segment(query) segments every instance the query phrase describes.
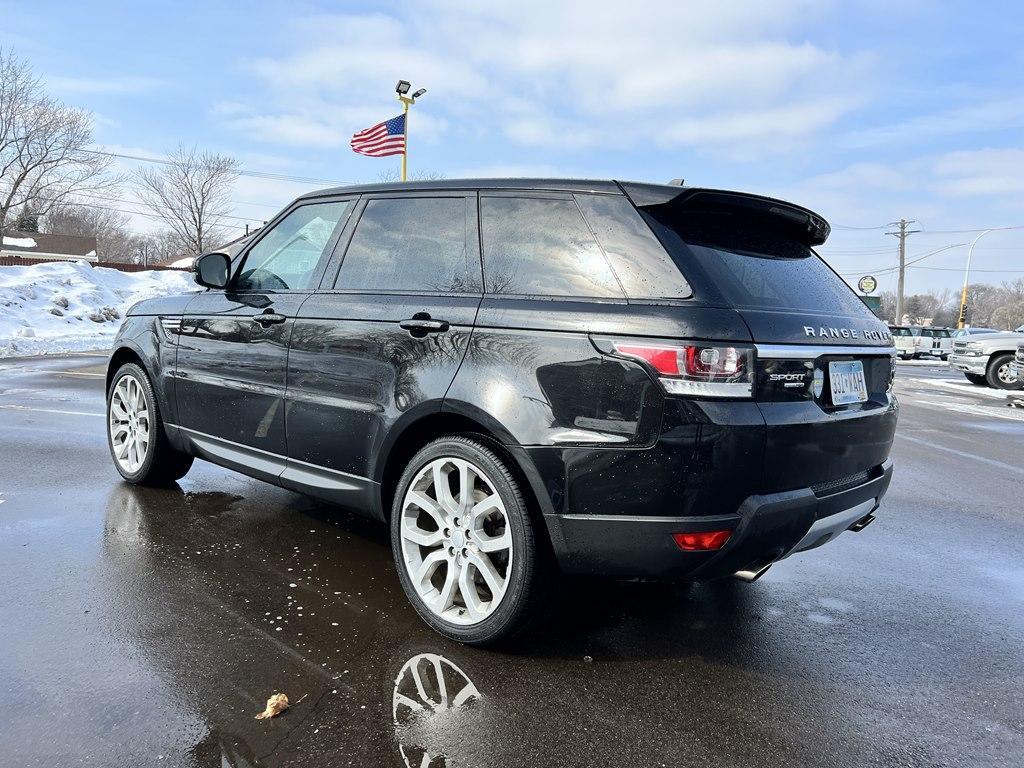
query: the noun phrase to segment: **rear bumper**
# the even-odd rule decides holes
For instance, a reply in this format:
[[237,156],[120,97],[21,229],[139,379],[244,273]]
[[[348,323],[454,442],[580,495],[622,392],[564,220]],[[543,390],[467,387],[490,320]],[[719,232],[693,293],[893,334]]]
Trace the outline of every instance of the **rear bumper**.
[[[787,556],[828,542],[874,511],[888,488],[892,473],[892,460],[886,460],[866,482],[830,495],[818,495],[810,488],[748,497],[734,514],[696,517],[633,517],[605,515],[547,515],[546,519],[559,562],[564,572],[624,577],[715,579],[731,575],[741,570],[756,569]],[[678,549],[671,534],[679,532],[697,532],[732,528],[733,533],[723,549],[712,552],[685,552]]]
[[948,358],[949,367],[964,372],[979,375],[985,375],[988,361],[988,356],[970,356],[966,355],[950,354]]

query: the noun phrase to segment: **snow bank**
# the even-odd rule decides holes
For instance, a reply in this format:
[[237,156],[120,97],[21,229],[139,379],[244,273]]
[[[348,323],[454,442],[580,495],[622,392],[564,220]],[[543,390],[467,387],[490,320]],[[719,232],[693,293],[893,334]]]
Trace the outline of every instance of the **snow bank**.
[[174,271],[148,271],[128,273],[108,268],[91,267],[86,261],[73,262],[53,262],[21,267],[0,267],[0,357],[4,357],[109,348],[127,310],[142,299],[184,292],[197,289],[190,273]]

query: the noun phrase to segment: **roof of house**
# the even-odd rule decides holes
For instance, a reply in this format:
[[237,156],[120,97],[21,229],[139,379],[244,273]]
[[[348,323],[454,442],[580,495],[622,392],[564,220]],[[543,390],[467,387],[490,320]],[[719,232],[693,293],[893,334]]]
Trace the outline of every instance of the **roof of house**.
[[24,232],[5,230],[0,241],[0,250],[12,254],[23,254],[27,256],[61,256],[96,260],[98,247],[97,238],[71,235]]

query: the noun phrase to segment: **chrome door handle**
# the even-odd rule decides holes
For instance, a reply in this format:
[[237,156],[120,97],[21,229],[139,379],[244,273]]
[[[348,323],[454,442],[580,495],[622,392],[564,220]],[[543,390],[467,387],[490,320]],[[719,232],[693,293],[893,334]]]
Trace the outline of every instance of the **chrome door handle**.
[[430,319],[428,315],[427,317],[416,317],[400,321],[399,326],[404,329],[409,331],[414,336],[421,335],[425,335],[429,333],[442,333],[449,330],[450,326],[449,321]]
[[253,321],[262,326],[264,326],[283,323],[287,319],[286,316],[270,311],[268,311],[261,314],[253,316]]

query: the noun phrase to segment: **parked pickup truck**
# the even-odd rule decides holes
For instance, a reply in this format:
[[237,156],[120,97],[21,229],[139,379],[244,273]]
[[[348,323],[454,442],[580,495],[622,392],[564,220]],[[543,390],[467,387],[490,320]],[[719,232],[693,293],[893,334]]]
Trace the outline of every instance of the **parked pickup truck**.
[[1018,345],[1014,360],[1010,365],[1010,373],[1016,377],[1019,383],[1024,381],[1024,340]]
[[984,334],[971,339],[965,338],[955,339],[953,352],[948,359],[950,367],[961,371],[971,383],[981,385],[987,384],[996,388],[1011,390],[1024,388],[1024,377],[1010,369],[1020,344],[1024,343],[1024,333],[1012,332]]
[[900,358],[906,360],[924,357],[938,357],[945,361],[952,350],[953,344],[951,331],[946,328],[940,328],[913,326],[890,326],[890,331],[893,335],[894,345]]

